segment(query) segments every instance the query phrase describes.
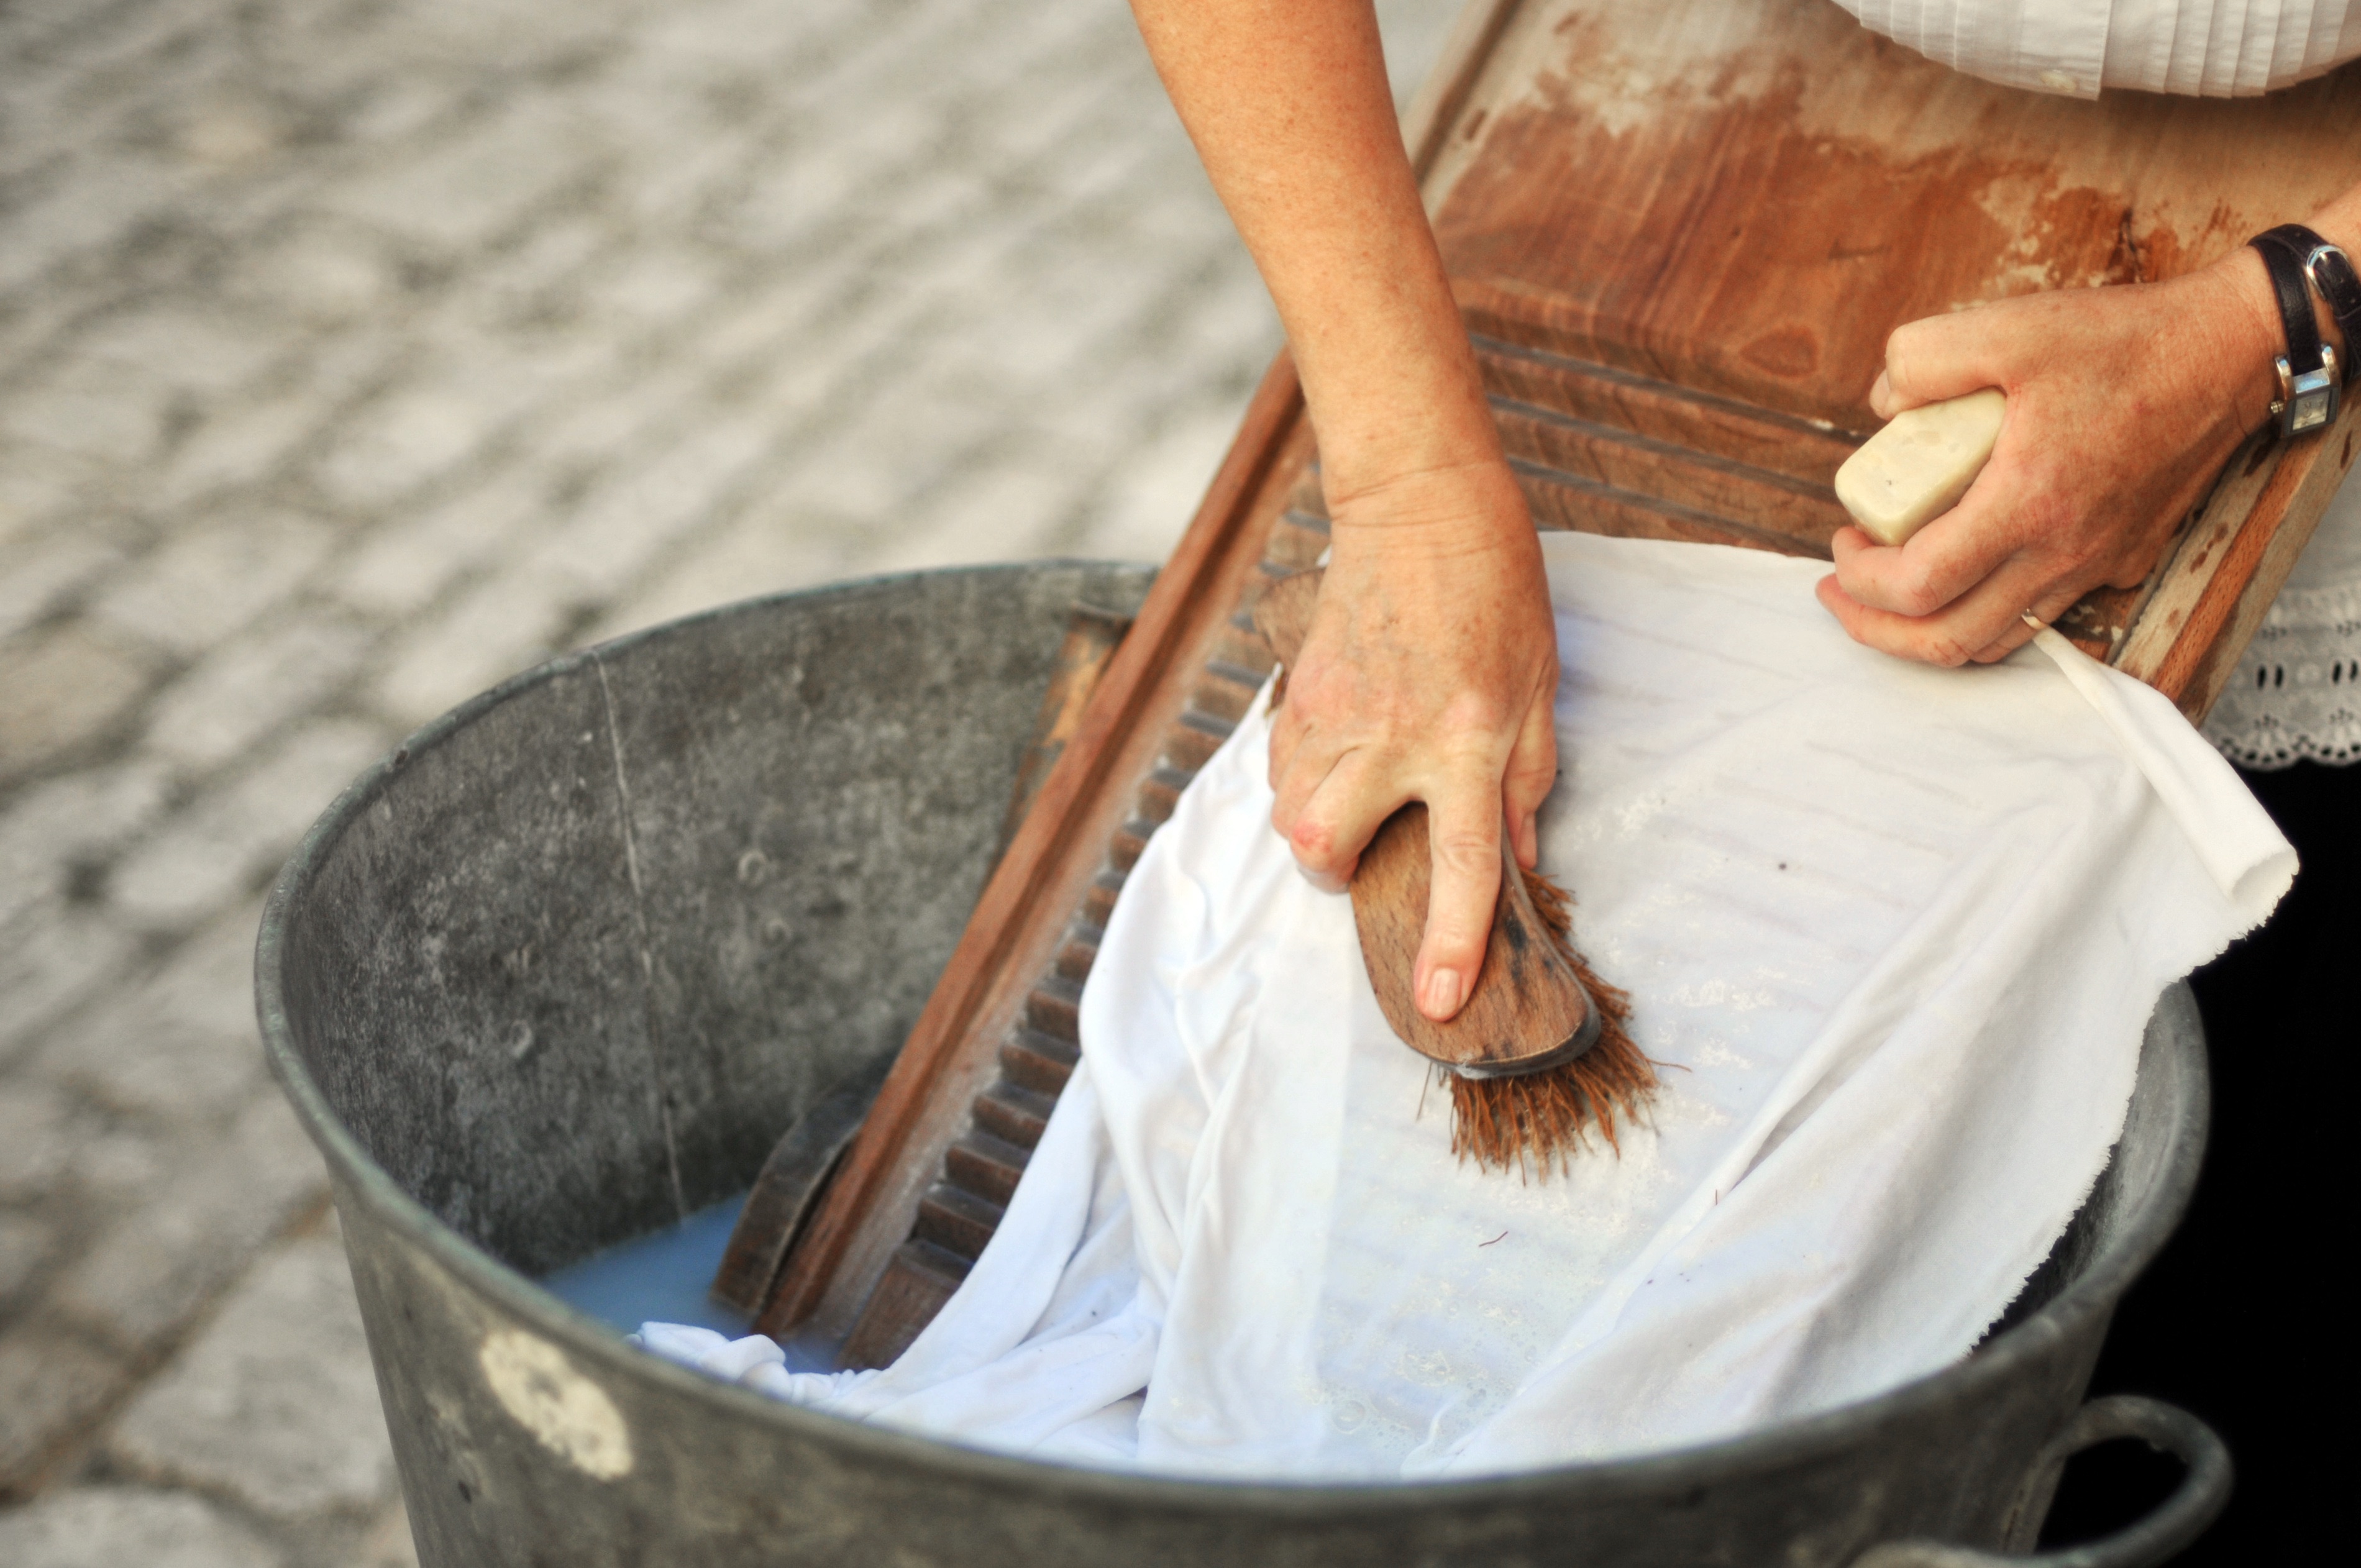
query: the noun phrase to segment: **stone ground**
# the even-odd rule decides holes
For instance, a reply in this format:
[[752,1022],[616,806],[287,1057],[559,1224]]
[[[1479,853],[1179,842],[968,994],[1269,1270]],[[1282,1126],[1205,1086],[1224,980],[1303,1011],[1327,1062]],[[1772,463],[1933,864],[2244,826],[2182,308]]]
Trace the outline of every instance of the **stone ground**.
[[[547,655],[716,602],[876,571],[1049,554],[1159,558],[1185,520],[1278,336],[1268,306],[1158,89],[1118,0],[0,0],[0,1560],[12,1567],[394,1564],[412,1559],[321,1166],[265,1075],[251,1022],[247,967],[262,891],[302,829],[349,778],[420,721]],[[1388,0],[1398,85],[1432,58],[1452,0]]]

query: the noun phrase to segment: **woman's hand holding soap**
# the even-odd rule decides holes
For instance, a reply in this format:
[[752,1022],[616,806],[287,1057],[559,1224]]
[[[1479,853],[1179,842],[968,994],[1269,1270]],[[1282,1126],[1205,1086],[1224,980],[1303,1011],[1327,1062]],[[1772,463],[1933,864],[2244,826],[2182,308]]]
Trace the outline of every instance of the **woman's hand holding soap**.
[[[2237,444],[2268,416],[2280,332],[2267,276],[2253,252],[2243,250],[2207,269],[2167,281],[2027,295],[1911,323],[1894,332],[1871,405],[1895,423],[1933,404],[1952,405],[1929,420],[1956,435],[1977,406],[2003,405],[1988,461],[1950,510],[1930,503],[1917,529],[1889,543],[1872,526],[1840,529],[1831,541],[1836,571],[1819,585],[1819,598],[1856,640],[1895,655],[1947,665],[2003,658],[2033,636],[2024,613],[2051,621],[2096,587],[2137,587]],[[1945,440],[1914,459],[1898,437],[1894,451],[1856,456],[1935,504],[1973,443]],[[1903,528],[1912,521],[1908,506],[1849,483],[1848,507]]]

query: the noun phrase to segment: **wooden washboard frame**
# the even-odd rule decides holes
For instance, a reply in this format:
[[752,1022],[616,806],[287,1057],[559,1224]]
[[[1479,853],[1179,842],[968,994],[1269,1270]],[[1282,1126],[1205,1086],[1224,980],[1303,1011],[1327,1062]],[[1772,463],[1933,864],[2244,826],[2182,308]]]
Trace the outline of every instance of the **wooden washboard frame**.
[[[1405,123],[1405,137],[1512,456],[1540,526],[1728,543],[1822,557],[1844,516],[1828,486],[1835,467],[1875,421],[1864,401],[1892,326],[1960,305],[2046,288],[2166,278],[2212,260],[2261,228],[2310,213],[2361,174],[2361,67],[2262,100],[2196,101],[2112,93],[2097,103],[2018,93],[1948,71],[1861,28],[1828,0],[1472,0]],[[1311,565],[1326,542],[1312,438],[1292,367],[1283,354],[1263,379],[1225,461],[998,869],[870,1114],[781,1269],[757,1326],[865,1366],[889,1363],[933,1315],[988,1239],[1077,1053],[1076,1004],[1107,911],[1143,841],[1235,721],[1270,665],[1246,614],[1268,577]],[[2334,430],[2290,444],[2261,435],[2238,453],[2141,588],[2094,593],[2060,623],[2081,647],[2161,689],[2197,719],[2215,697],[2356,454],[2351,404]]]

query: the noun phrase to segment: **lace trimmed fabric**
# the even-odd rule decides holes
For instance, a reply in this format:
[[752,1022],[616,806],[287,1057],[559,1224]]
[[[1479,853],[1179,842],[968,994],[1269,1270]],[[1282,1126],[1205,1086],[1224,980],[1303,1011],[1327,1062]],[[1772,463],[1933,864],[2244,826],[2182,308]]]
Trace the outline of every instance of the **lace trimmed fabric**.
[[2269,772],[2306,761],[2342,765],[2361,762],[2361,486],[2347,484],[2337,495],[2209,717],[2203,732],[2226,758],[2241,767]]

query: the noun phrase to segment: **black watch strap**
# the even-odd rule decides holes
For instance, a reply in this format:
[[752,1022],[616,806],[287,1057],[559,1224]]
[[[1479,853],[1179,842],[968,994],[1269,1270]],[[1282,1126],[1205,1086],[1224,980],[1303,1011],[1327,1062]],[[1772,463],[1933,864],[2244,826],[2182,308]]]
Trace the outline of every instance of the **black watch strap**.
[[2282,396],[2272,411],[2279,418],[2282,434],[2292,435],[2321,428],[2334,419],[2337,411],[2339,382],[2325,371],[2324,348],[2316,322],[2302,259],[2295,243],[2285,236],[2285,226],[2255,236],[2249,243],[2263,259],[2273,284],[2282,321],[2288,352],[2279,362]]
[[2257,237],[2286,250],[2294,257],[2334,319],[2347,346],[2342,368],[2345,386],[2351,387],[2361,370],[2361,277],[2348,253],[2303,225],[2285,225],[2274,228]]
[[2273,282],[2282,320],[2290,366],[2298,375],[2321,368],[2323,345],[2301,258],[2295,247],[2283,241],[2284,229],[2274,229],[2257,236],[2249,243],[2263,256]]

